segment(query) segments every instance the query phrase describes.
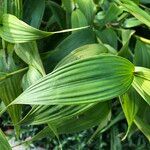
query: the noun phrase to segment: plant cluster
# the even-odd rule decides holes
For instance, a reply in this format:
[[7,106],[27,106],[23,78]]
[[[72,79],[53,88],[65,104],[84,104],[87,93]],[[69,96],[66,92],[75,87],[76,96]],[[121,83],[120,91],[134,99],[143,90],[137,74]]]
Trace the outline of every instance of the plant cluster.
[[[102,134],[111,128],[111,149],[121,149],[121,144],[119,139],[125,140],[140,131],[146,138],[146,149],[150,139],[150,42],[149,38],[150,18],[150,0],[45,0],[0,0],[0,114],[2,120],[0,134],[0,149],[5,150],[12,149],[4,134],[6,126],[12,129],[14,128],[16,138],[24,140],[21,144],[31,143],[48,136],[55,137],[59,140],[61,135],[79,132],[85,130],[95,127],[95,130],[88,142],[91,142],[97,135]],[[31,127],[37,133],[25,142],[24,135],[25,130],[23,129]],[[120,137],[114,138],[119,132],[124,133]],[[127,122],[127,129],[123,126],[125,125],[124,118]],[[119,128],[119,122],[123,123]],[[124,131],[119,130],[121,126]],[[120,147],[116,144],[119,143]]]

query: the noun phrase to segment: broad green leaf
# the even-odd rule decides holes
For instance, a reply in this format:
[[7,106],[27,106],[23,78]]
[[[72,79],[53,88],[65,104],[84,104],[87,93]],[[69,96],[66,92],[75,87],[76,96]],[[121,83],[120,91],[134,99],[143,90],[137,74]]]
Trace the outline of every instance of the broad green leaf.
[[126,134],[123,139],[125,139],[129,133],[132,128],[133,123],[134,125],[134,120],[137,113],[139,109],[140,105],[140,103],[142,100],[141,96],[137,93],[133,87],[131,87],[128,91],[128,92],[124,94],[121,97],[120,95],[120,100],[123,110],[124,113],[128,123],[128,129],[126,133]]
[[145,68],[141,67],[136,67],[135,70],[134,79],[132,84],[133,86],[136,90],[149,105],[150,105],[150,96],[149,92],[150,88],[150,69]]
[[122,47],[118,53],[118,55],[123,57],[126,58],[132,62],[133,58],[133,55],[129,47],[129,43],[131,38],[135,32],[134,30],[128,30],[122,29],[120,30],[121,34]]
[[[95,105],[92,107],[88,110],[87,110],[83,113],[66,120],[67,121],[57,121],[53,122],[53,126],[54,124],[56,128],[57,126],[57,133],[60,134],[72,133],[81,131],[95,126],[104,122],[109,121],[111,115],[110,108],[109,104],[107,103],[99,103]],[[36,141],[45,137],[49,136],[53,137],[55,136],[53,132],[47,126],[38,133],[30,139],[21,143],[22,144],[30,143],[34,141]]]
[[88,105],[72,105],[68,106],[60,105],[51,106],[53,105],[47,106],[33,106],[33,107],[26,116],[22,119],[20,123],[23,124],[29,124],[29,123],[33,125],[43,124],[49,122],[55,122],[62,121],[68,120],[73,117],[83,113],[84,112],[89,109],[93,107],[96,104],[90,104]]
[[98,39],[103,43],[105,44],[109,44],[111,46],[115,49],[117,49],[118,45],[118,41],[117,43],[118,38],[116,32],[110,28],[102,30],[98,31],[98,30],[95,31]]
[[7,13],[17,16],[18,18],[22,18],[22,0],[2,0],[2,5],[3,9],[1,10],[3,10],[3,14]]
[[[64,106],[37,106],[33,107],[29,113],[22,119],[21,123],[25,123],[30,122],[33,124],[37,124],[46,123],[47,121],[60,120],[65,120],[82,113],[86,110],[89,109],[95,105],[96,104],[92,105],[90,104],[88,105]],[[86,58],[108,52],[107,48],[103,45],[101,44],[90,44],[83,46],[73,51],[58,63],[57,67],[55,67],[55,69],[60,67],[66,64],[78,60],[76,59],[81,59],[79,60]]]
[[68,63],[71,62],[82,59],[87,58],[93,56],[99,55],[101,54],[108,53],[108,49],[102,44],[89,44],[82,46],[78,48],[73,51],[63,59],[59,62],[55,68],[55,69]]
[[149,60],[150,54],[150,45],[143,42],[137,39],[136,45],[135,48],[135,53],[134,62],[136,66],[141,66],[145,67],[150,68],[150,58]]
[[81,10],[86,17],[89,24],[92,24],[94,18],[95,12],[95,5],[93,1],[94,0],[76,0],[80,10]]
[[107,11],[103,21],[104,21],[104,25],[105,24],[109,23],[117,19],[117,17],[124,11],[122,9],[118,7],[115,3],[111,3],[109,7],[108,11]]
[[27,42],[29,43],[25,43],[17,44],[15,46],[15,51],[18,56],[25,62],[29,65],[29,69],[27,73],[23,76],[22,82],[22,86],[24,90],[28,87],[34,83],[43,76],[45,75],[45,71],[43,65],[38,51],[36,42],[29,42],[31,43]]
[[63,59],[64,57],[70,53],[75,49],[79,47],[87,44],[91,44],[96,42],[96,40],[94,32],[90,29],[83,29],[85,30],[81,30],[74,33],[70,35],[61,42],[53,51],[49,51],[49,52],[43,55],[43,59],[45,67],[47,71],[48,72],[52,71],[59,61]]
[[38,50],[36,42],[29,42],[27,43],[15,44],[15,51],[18,56],[26,63],[31,66],[32,66],[38,70],[42,75],[45,75],[44,67],[43,66]]
[[135,32],[134,30],[122,29],[120,30],[121,34],[121,41],[123,46],[127,44],[125,43],[129,43],[129,39],[130,40],[132,36]]
[[41,23],[45,8],[45,1],[41,0],[25,0],[24,3],[23,12],[24,16],[23,14],[23,20],[30,25],[36,28],[39,28]]
[[134,67],[132,63],[125,59],[117,56],[104,55],[106,56],[97,56],[85,59],[80,60],[66,65],[55,70],[51,73],[44,77],[37,83],[31,86],[16,99],[12,104],[23,104],[40,105],[75,104],[79,104],[95,102],[105,101],[121,95],[127,91],[131,85],[133,78]]
[[125,118],[123,112],[120,112],[115,118],[111,119],[110,123],[104,128],[101,130],[100,129],[100,133],[106,132],[108,130],[113,126],[118,123],[118,122],[123,120]]
[[8,142],[4,134],[0,128],[0,149],[3,150],[12,150],[11,147]]
[[24,90],[33,84],[42,77],[42,75],[38,70],[31,66],[29,66],[29,69],[27,73],[25,74],[24,75],[22,79],[22,84],[23,90]]
[[123,27],[126,28],[132,28],[138,26],[140,26],[142,23],[137,19],[133,17],[133,18],[126,19],[123,24]]
[[130,13],[136,18],[143,23],[149,27],[150,27],[150,16],[147,12],[143,10],[136,4],[130,0],[119,0],[123,3],[118,3],[122,6],[123,6],[126,11]]
[[[21,86],[21,81],[23,74],[26,69],[21,69],[17,66],[16,65],[13,59],[13,53],[11,53],[9,52],[6,58],[8,59],[5,59],[3,51],[0,51],[0,72],[2,72],[3,76],[5,72],[5,76],[2,77],[0,83],[0,99],[4,102],[5,106],[9,105],[17,96],[21,94],[22,91]],[[17,106],[10,106],[12,107],[8,108],[8,112],[12,120],[13,124],[15,124],[20,120],[21,114],[21,106],[19,105]],[[16,126],[17,135],[19,131],[19,130],[18,126],[17,128]]]
[[2,26],[0,28],[0,36],[5,40],[11,43],[22,43],[32,41],[46,37],[56,33],[61,33],[65,32],[74,31],[80,29],[87,28],[87,27],[71,29],[70,30],[68,29],[60,31],[52,32],[48,32],[39,30],[30,26],[24,22],[20,20],[16,17],[12,15],[8,14],[4,14],[2,17]]
[[142,119],[141,117],[136,116],[135,121],[135,123],[137,126],[143,133],[145,135],[149,141],[150,143],[150,128],[149,124],[145,123]]
[[88,24],[85,16],[84,15],[80,10],[81,9],[77,9],[73,11],[71,17],[72,28],[80,27],[85,26],[89,25]]
[[95,106],[83,113],[77,117],[73,117],[72,119],[67,120],[64,122],[59,121],[55,123],[56,127],[57,127],[57,131],[59,134],[70,133],[78,132],[95,126],[98,125],[99,125],[104,122],[108,122],[110,120],[111,114],[109,104],[104,102],[105,103],[99,103],[95,105]]

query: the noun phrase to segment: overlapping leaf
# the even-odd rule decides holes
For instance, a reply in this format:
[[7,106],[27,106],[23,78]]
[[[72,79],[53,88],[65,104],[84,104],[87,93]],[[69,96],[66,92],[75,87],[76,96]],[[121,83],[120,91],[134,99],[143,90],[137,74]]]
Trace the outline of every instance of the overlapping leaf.
[[136,18],[143,23],[149,27],[150,27],[150,16],[147,12],[143,10],[137,5],[132,1],[128,0],[119,0],[123,3],[118,3],[125,8],[125,10],[132,14]]
[[[91,104],[87,105],[80,105],[62,106],[64,105],[56,106],[34,106],[31,110],[25,117],[21,122],[21,123],[25,123],[30,122],[33,124],[38,124],[45,123],[49,121],[53,122],[53,121],[57,122],[61,120],[65,121],[68,120],[68,119],[83,113],[87,110],[90,109],[96,105],[94,104]],[[83,46],[75,50],[64,58],[64,59],[61,60],[55,68],[55,69],[65,65],[66,64],[77,60],[77,59],[81,60],[82,59],[87,58],[90,56],[100,55],[109,51],[107,49],[104,45],[100,44],[89,44],[84,46]]]
[[[54,32],[48,32],[39,30],[30,26],[24,22],[20,20],[15,16],[8,14],[4,14],[2,17],[2,26],[0,28],[0,36],[5,40],[11,43],[22,43],[32,41],[46,37],[56,33],[61,33],[81,29],[81,28],[71,29]],[[88,27],[84,27],[82,28],[87,28]]]
[[128,61],[120,57],[115,56],[111,56],[97,56],[73,62],[57,69],[51,73],[44,77],[37,83],[30,87],[15,100],[12,104],[20,104],[43,105],[66,104],[78,104],[105,101],[120,95],[126,92],[131,85],[133,78],[134,66]]

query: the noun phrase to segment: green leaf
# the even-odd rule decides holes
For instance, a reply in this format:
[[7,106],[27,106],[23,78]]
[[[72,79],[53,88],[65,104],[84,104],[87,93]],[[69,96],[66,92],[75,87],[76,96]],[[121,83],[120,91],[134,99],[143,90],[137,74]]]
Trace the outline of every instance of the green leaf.
[[128,92],[124,94],[121,97],[120,95],[120,100],[123,110],[124,113],[128,123],[128,129],[125,136],[124,135],[123,141],[126,138],[132,128],[133,123],[134,125],[134,120],[136,115],[139,110],[140,106],[140,103],[142,100],[141,96],[137,93],[133,87],[131,87],[128,91]]
[[118,45],[117,39],[118,41],[117,37],[118,39],[116,32],[110,28],[107,29],[106,29],[99,31],[101,30],[96,30],[96,34],[98,38],[101,42],[105,44],[109,44],[111,46],[115,49],[117,49]]
[[36,28],[39,28],[42,20],[43,14],[44,16],[45,5],[45,1],[41,0],[25,0],[24,3],[23,14],[24,12],[23,19],[24,21],[32,26]]
[[74,28],[78,27],[87,26],[88,24],[86,18],[82,12],[78,9],[76,9],[76,10],[72,12],[71,18],[72,28]]
[[135,72],[134,79],[132,84],[133,86],[136,90],[149,105],[150,105],[150,93],[149,95],[150,87],[150,69],[149,69],[142,67],[135,67]]
[[105,55],[107,56],[97,56],[85,59],[80,60],[66,65],[55,70],[51,73],[44,77],[37,83],[31,86],[16,99],[12,104],[19,104],[44,105],[67,104],[78,104],[105,101],[121,95],[127,91],[131,85],[133,78],[134,67],[132,63],[125,59],[117,56]]
[[38,70],[31,66],[29,66],[29,69],[27,73],[25,74],[24,75],[22,79],[22,84],[23,90],[24,90],[33,84],[37,81],[42,77],[42,75]]
[[70,35],[61,42],[53,51],[49,51],[49,52],[43,55],[43,59],[45,67],[47,71],[48,72],[52,71],[59,61],[63,59],[64,57],[70,53],[75,49],[81,46],[88,44],[95,43],[96,41],[94,32],[90,29],[83,29],[85,30],[81,30],[74,33]]
[[134,30],[129,30],[121,29],[120,31],[121,35],[122,47],[118,53],[118,55],[123,57],[126,58],[132,62],[133,58],[133,55],[130,49],[129,44],[131,38],[135,32]]
[[70,133],[78,132],[95,126],[98,125],[103,124],[103,122],[108,122],[110,120],[111,114],[109,104],[105,102],[101,103],[99,103],[89,109],[80,115],[74,117],[65,121],[61,122],[62,121],[55,122],[56,127],[59,134]]
[[150,128],[149,124],[147,124],[143,121],[141,117],[136,116],[135,121],[135,123],[137,126],[143,133],[147,138],[149,141],[150,143]]
[[[46,37],[56,33],[61,33],[65,32],[74,31],[82,28],[69,29],[64,30],[60,31],[52,32],[48,32],[39,30],[30,26],[24,22],[20,20],[16,17],[12,15],[8,14],[4,14],[2,17],[2,26],[0,28],[0,36],[5,40],[11,43],[22,43],[32,41]],[[88,27],[83,27],[83,28],[87,28]]]
[[38,70],[42,75],[45,75],[45,71],[40,57],[37,46],[36,42],[29,42],[27,43],[15,44],[15,51],[18,56],[26,63],[31,66],[32,66]]
[[62,0],[62,4],[66,11],[70,13],[72,12],[73,8],[73,0]]
[[32,107],[32,108],[26,116],[22,119],[20,123],[23,124],[29,124],[29,123],[33,125],[43,124],[49,122],[53,123],[54,122],[62,121],[62,122],[80,114],[84,113],[87,110],[94,106],[96,104],[91,104],[87,105],[74,105],[66,106],[62,105],[48,106],[36,106]]
[[91,24],[93,21],[95,13],[95,5],[93,1],[94,0],[77,0],[77,4],[79,5],[79,8],[83,13],[86,17],[89,24]]
[[73,51],[68,55],[61,60],[57,65],[55,68],[55,69],[68,63],[71,62],[78,60],[87,58],[93,56],[100,55],[106,53],[108,53],[108,49],[102,44],[88,44],[83,46],[82,46],[78,48]]
[[[20,123],[25,123],[30,122],[33,124],[37,124],[46,123],[47,121],[60,120],[65,120],[82,113],[86,110],[94,106],[90,104],[88,105],[83,105],[77,106],[79,105],[73,106],[38,106],[33,107],[29,113],[25,116]],[[78,59],[82,59],[97,55],[108,52],[107,48],[104,45],[100,44],[90,44],[80,47],[72,52],[59,62],[55,69],[60,67],[66,64],[77,60]]]
[[123,24],[123,27],[126,28],[132,28],[138,26],[140,26],[142,23],[137,19],[133,17],[133,18],[126,19]]
[[[93,127],[97,125],[100,125],[104,123],[102,122],[108,122],[110,118],[111,114],[110,107],[108,103],[104,102],[105,103],[100,103],[93,105],[95,107],[90,107],[92,108],[88,109],[83,113],[76,115],[78,116],[72,116],[74,117],[64,120],[56,120],[56,121],[52,123],[57,129],[57,134],[72,133],[77,132]],[[43,129],[38,133],[30,139],[21,143],[21,144],[28,143],[32,143],[30,142],[36,141],[45,137],[49,136],[53,137],[55,136],[54,134],[50,128],[46,126],[44,129]]]
[[105,17],[104,18],[104,24],[110,23],[111,22],[117,19],[117,17],[124,11],[122,9],[118,7],[115,3],[111,3],[107,12],[106,13]]
[[136,18],[143,23],[149,27],[150,27],[150,15],[145,11],[140,8],[140,7],[130,0],[119,0],[123,3],[119,3],[122,7],[123,5],[123,7],[126,11],[130,13]]
[[12,150],[11,147],[8,142],[4,134],[0,128],[0,149],[3,150]]
[[[51,10],[52,14],[52,15],[49,19],[47,23],[46,28],[49,29],[54,26],[52,25],[56,22],[60,27],[60,28],[64,29],[62,28],[66,28],[66,21],[65,16],[66,18],[66,13],[60,5],[59,5],[55,2],[51,1],[47,1],[46,3],[46,7],[48,10],[48,7],[50,12]],[[66,20],[69,21],[69,20],[70,19]]]
[[16,1],[12,0],[2,0],[1,4],[2,3],[3,10],[2,8],[3,12],[3,14],[9,13],[10,14],[17,16],[18,18],[22,18],[22,10],[21,12],[22,8],[22,0],[14,0]]
[[[16,65],[13,59],[13,53],[8,53],[7,58],[7,59],[3,56],[5,56],[4,53],[3,54],[1,50],[0,53],[0,72],[4,73],[3,74],[3,77],[1,78],[0,85],[0,99],[4,102],[5,106],[9,105],[17,96],[21,94],[22,90],[21,85],[21,81],[24,71],[28,68],[21,69],[17,66]],[[21,116],[21,107],[20,105],[18,106],[10,106],[12,107],[8,108],[8,112],[11,118],[14,125],[20,120]],[[16,127],[17,135],[19,131],[19,129],[20,128]],[[5,72],[5,76],[4,74]]]
[[150,68],[150,58],[149,60],[150,54],[150,45],[143,42],[137,39],[136,45],[135,48],[135,53],[134,62],[136,66],[141,66],[145,67]]

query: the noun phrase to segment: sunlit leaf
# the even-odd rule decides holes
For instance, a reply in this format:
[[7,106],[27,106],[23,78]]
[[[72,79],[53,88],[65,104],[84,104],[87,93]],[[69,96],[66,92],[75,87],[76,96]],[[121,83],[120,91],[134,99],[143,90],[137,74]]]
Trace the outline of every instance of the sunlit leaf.
[[[80,28],[72,29],[68,30],[70,29],[60,31],[52,32],[48,32],[39,30],[30,26],[24,22],[20,20],[16,17],[12,15],[8,14],[4,14],[2,17],[2,26],[0,28],[0,36],[5,40],[11,43],[22,43],[32,41],[46,37],[56,33],[61,33],[70,31],[74,31],[80,29],[82,29]],[[87,28],[88,27],[83,27],[83,28]]]
[[29,104],[33,105],[37,104],[42,105],[66,104],[78,104],[96,102],[105,101],[120,95],[126,92],[131,85],[133,78],[134,66],[127,60],[120,57],[115,56],[111,56],[97,56],[85,59],[80,60],[66,65],[55,70],[51,73],[44,77],[37,83],[30,87],[13,102],[13,104]]

